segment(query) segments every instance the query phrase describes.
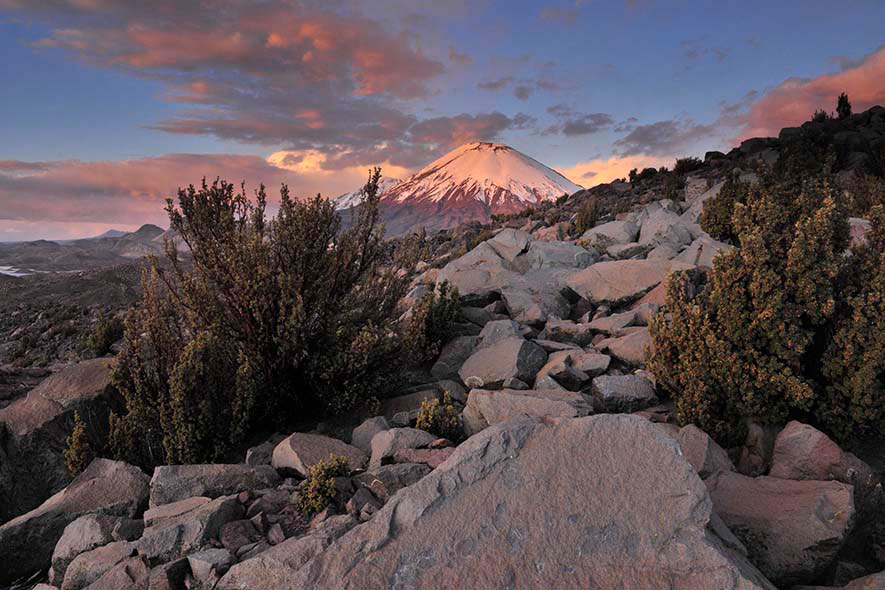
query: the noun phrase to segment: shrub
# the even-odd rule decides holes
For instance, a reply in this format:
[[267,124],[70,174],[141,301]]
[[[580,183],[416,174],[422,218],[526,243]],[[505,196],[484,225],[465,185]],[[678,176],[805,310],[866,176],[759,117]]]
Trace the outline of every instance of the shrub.
[[335,499],[336,493],[334,482],[335,478],[349,476],[349,466],[346,458],[332,454],[328,460],[322,461],[308,468],[308,476],[301,489],[298,506],[302,513],[306,516],[322,511]]
[[[635,177],[637,181],[641,181],[655,177],[658,173],[658,169],[649,167],[645,168],[638,174]],[[664,167],[662,170],[666,170]]]
[[441,403],[439,399],[423,400],[416,423],[416,428],[429,432],[452,441],[457,442],[465,438],[461,422],[461,413],[455,406],[449,393],[445,392]]
[[417,331],[408,338],[418,355],[417,362],[434,358],[439,354],[439,349],[451,336],[450,325],[460,318],[461,307],[457,288],[452,288],[448,282],[444,281],[438,288],[427,293],[413,309],[412,327]]
[[839,96],[837,100],[837,104],[836,111],[837,116],[839,120],[845,119],[851,116],[852,112],[852,107],[849,101],[847,94],[843,92]]
[[677,159],[673,169],[673,172],[678,175],[684,175],[703,167],[703,162],[699,159],[695,157],[688,157]]
[[75,411],[73,428],[70,435],[66,438],[66,447],[64,451],[65,462],[69,473],[73,476],[79,475],[89,464],[95,458],[95,454],[89,441],[86,426],[79,413]]
[[117,456],[146,467],[157,464],[216,460],[257,426],[275,423],[278,427],[320,412],[338,412],[390,388],[413,346],[400,334],[397,305],[408,287],[408,272],[417,261],[417,248],[408,241],[392,253],[377,225],[379,169],[374,170],[365,188],[366,199],[346,231],[331,203],[319,197],[303,202],[292,200],[283,185],[279,213],[269,220],[266,214],[267,201],[263,185],[251,200],[223,180],[179,191],[177,206],[169,199],[167,207],[171,225],[192,253],[192,262],[184,263],[172,241],[166,243],[166,261],[154,259],[145,275],[143,299],[127,320],[124,343],[113,378],[125,401],[126,413],[112,418],[111,443]]
[[[885,287],[882,275],[872,271],[882,258],[867,263],[867,273],[854,290],[842,288],[868,254],[857,251],[847,258],[848,232],[846,217],[827,178],[820,177],[796,184],[792,178],[768,179],[748,189],[746,202],[736,204],[732,222],[740,248],[718,257],[708,283],[697,290],[687,276],[677,276],[669,282],[666,313],[657,315],[650,328],[655,347],[648,362],[662,387],[674,396],[681,422],[694,422],[723,442],[734,442],[739,436],[741,419],[747,416],[770,422],[782,422],[792,415],[815,419],[820,425],[842,437],[854,427],[867,427],[885,412],[885,399],[880,392],[885,370],[881,345],[872,343],[874,328],[882,319],[878,298]],[[855,413],[838,411],[836,399],[853,399]],[[853,383],[837,376],[841,370],[862,372]]]
[[842,297],[837,313],[834,333],[823,359],[823,374],[827,381],[826,392],[818,406],[818,412],[824,421],[843,439],[851,435],[853,430],[861,432],[882,432],[885,427],[885,340],[882,336],[885,325],[885,206],[879,205],[871,211],[872,228],[867,235],[867,245],[856,247],[850,263],[846,265]]
[[122,320],[115,315],[101,315],[87,338],[87,348],[97,356],[103,356],[109,353],[112,345],[123,337],[124,333],[124,325]]
[[596,226],[600,215],[598,199],[594,196],[590,196],[584,203],[578,213],[576,219],[576,229],[579,235]]
[[737,236],[732,222],[735,206],[740,203],[745,203],[748,189],[747,185],[738,181],[736,177],[730,175],[726,179],[718,194],[709,198],[705,202],[699,219],[700,227],[712,237],[718,240],[733,243],[737,240]]
[[830,119],[830,115],[823,109],[820,109],[815,111],[812,117],[811,121],[817,123],[822,123],[827,121]]

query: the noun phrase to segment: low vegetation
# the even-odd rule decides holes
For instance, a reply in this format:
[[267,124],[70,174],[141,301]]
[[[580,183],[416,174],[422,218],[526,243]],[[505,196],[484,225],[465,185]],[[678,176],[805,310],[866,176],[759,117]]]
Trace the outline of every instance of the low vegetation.
[[321,461],[308,468],[308,477],[303,483],[300,492],[298,506],[304,516],[308,517],[315,513],[322,511],[334,501],[336,495],[335,482],[335,477],[346,477],[350,472],[347,459],[336,455],[331,455],[327,460]]
[[123,337],[124,331],[124,323],[118,316],[102,314],[98,319],[87,338],[86,344],[89,350],[96,356],[103,356],[108,354],[111,350],[111,346]]
[[65,462],[69,473],[73,476],[79,475],[89,464],[95,457],[95,453],[90,443],[86,425],[82,419],[79,412],[75,412],[74,417],[74,423],[71,433],[66,440],[66,447],[64,451]]
[[661,386],[674,396],[681,422],[694,422],[724,442],[733,442],[740,437],[744,417],[778,423],[794,416],[813,421],[842,439],[885,428],[885,345],[880,337],[885,315],[885,215],[881,201],[868,211],[873,224],[865,245],[855,246],[848,256],[849,234],[845,201],[828,174],[808,176],[800,161],[786,161],[774,175],[765,176],[756,186],[729,181],[718,198],[706,204],[701,226],[716,237],[734,242],[740,248],[719,257],[706,283],[700,283],[687,274],[677,275],[670,281],[666,313],[658,315],[650,326],[655,348],[649,362]]
[[423,430],[455,442],[460,442],[464,437],[460,410],[455,406],[450,394],[445,392],[442,401],[435,399],[422,401],[416,424],[416,428]]
[[167,206],[171,226],[192,252],[192,263],[184,263],[172,242],[167,243],[165,264],[155,258],[145,275],[143,300],[127,319],[124,343],[113,378],[126,403],[125,414],[111,416],[110,446],[116,456],[140,465],[218,461],[256,427],[274,424],[281,427],[322,413],[336,415],[371,397],[380,397],[397,384],[396,375],[429,347],[438,345],[445,323],[456,313],[453,294],[445,292],[425,305],[408,326],[400,325],[398,303],[408,288],[409,274],[418,259],[418,247],[405,241],[394,251],[384,240],[378,224],[378,183],[380,171],[375,169],[365,188],[365,202],[348,230],[344,230],[332,204],[319,197],[304,202],[292,199],[283,185],[278,215],[269,219],[263,186],[251,199],[223,180],[179,191],[177,204],[170,199]]

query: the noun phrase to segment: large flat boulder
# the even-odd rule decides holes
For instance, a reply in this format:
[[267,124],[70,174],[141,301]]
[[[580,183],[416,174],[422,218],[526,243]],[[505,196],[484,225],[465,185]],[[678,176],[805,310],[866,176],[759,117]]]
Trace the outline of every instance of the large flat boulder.
[[747,548],[750,560],[773,582],[782,586],[811,582],[819,576],[835,558],[852,527],[855,513],[852,486],[837,482],[809,481],[797,481],[768,477],[750,477],[729,471],[721,471],[706,480],[715,511]]
[[647,218],[643,221],[638,241],[640,245],[653,247],[663,244],[668,244],[677,248],[687,244],[692,241],[692,235],[679,214],[662,207],[650,212]]
[[[62,370],[48,377],[22,398],[0,410],[0,432],[5,429],[6,435],[0,437],[0,523],[38,506],[46,499],[69,483],[72,478],[66,467],[63,453],[66,446],[66,439],[72,430],[75,411],[79,412],[88,429],[98,434],[107,427],[109,410],[119,404],[119,397],[111,386],[111,365],[113,358],[101,358],[85,361]],[[33,469],[34,465],[41,465],[39,470]]]
[[586,396],[580,393],[563,390],[516,390],[508,389],[493,391],[474,389],[469,394],[465,414],[464,426],[468,435],[472,435],[488,426],[523,416],[546,417],[580,417],[588,415],[592,409],[592,405]]
[[281,478],[273,467],[269,465],[251,466],[243,464],[206,464],[202,465],[166,465],[156,467],[150,484],[150,506],[153,507],[193,497],[202,496],[213,498],[237,493],[241,491],[275,487],[281,482]]
[[502,387],[505,381],[512,378],[528,383],[533,382],[535,376],[546,362],[547,354],[541,347],[520,337],[512,337],[500,341],[490,346],[479,349],[465,361],[458,373],[467,386],[494,389]]
[[774,443],[770,476],[787,479],[800,480],[836,480],[865,490],[874,487],[878,480],[869,466],[851,453],[843,451],[835,442],[822,432],[809,425],[792,420],[778,435]]
[[602,304],[619,305],[628,303],[640,297],[665,280],[671,272],[692,269],[692,265],[673,261],[657,259],[658,260],[624,260],[599,262],[571,275],[567,281],[568,286],[580,295],[597,305]]
[[404,449],[414,449],[427,447],[439,437],[422,430],[407,427],[405,428],[393,428],[380,432],[373,437],[371,444],[371,450],[370,467],[380,467],[387,459],[391,459],[397,451]]
[[140,516],[147,505],[149,493],[149,478],[137,468],[122,462],[100,459],[96,459],[76,478],[68,486],[51,497],[37,508],[0,526],[0,546],[4,561],[4,567],[0,569],[0,583],[7,583],[38,570],[48,568],[56,545],[68,525],[81,516],[91,513],[121,516],[129,518]]
[[333,455],[341,456],[346,459],[351,470],[363,468],[368,460],[367,455],[361,450],[340,440],[321,435],[308,433],[294,433],[281,442],[273,451],[272,464],[275,469],[283,471],[293,471],[304,477],[309,476],[309,468],[322,461],[326,461]]
[[351,530],[277,587],[274,580],[257,582],[250,588],[333,588],[343,590],[382,588],[438,589],[442,588],[480,589],[507,587],[528,590],[558,588],[598,588],[722,590],[774,589],[738,551],[725,543],[711,528],[711,502],[702,483],[673,442],[645,420],[630,416],[596,416],[578,419],[521,418],[489,428],[462,444],[446,462],[420,481],[396,494],[370,521]]

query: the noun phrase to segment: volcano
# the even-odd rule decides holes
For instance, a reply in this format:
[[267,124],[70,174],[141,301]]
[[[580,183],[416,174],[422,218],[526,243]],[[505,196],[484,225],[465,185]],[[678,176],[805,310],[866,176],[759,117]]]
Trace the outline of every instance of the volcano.
[[[530,157],[506,145],[482,142],[475,142],[463,145],[439,158],[408,178],[383,191],[381,202],[381,214],[389,235],[401,235],[424,228],[431,231],[449,228],[465,222],[477,221],[483,223],[489,222],[492,215],[515,213],[533,205],[579,191],[582,187],[572,182],[561,174]],[[343,203],[344,195],[335,201]]]

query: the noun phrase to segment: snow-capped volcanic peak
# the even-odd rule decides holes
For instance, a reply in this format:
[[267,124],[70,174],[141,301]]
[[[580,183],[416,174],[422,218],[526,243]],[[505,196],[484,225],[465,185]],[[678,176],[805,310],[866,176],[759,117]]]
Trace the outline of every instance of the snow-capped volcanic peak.
[[[339,196],[333,200],[336,210],[348,209],[359,205],[364,199],[363,190],[364,186],[359,189]],[[393,187],[400,183],[400,179],[382,176],[379,182],[379,191],[381,195]]]
[[506,145],[481,142],[475,142],[461,146],[433,162],[385,194],[384,200],[400,203],[417,200],[426,202],[476,200],[494,209],[502,206],[506,209],[513,207],[520,208],[536,203],[576,192],[582,188],[554,170]]

